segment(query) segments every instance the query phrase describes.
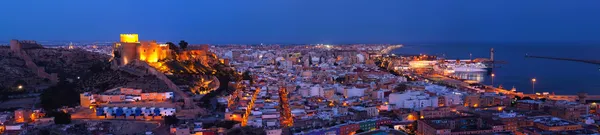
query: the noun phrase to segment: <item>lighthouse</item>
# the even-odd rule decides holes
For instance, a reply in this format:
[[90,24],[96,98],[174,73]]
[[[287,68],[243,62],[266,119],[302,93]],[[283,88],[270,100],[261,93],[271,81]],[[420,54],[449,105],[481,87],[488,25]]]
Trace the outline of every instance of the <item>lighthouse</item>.
[[493,63],[494,59],[494,48],[491,48],[490,53],[490,59]]

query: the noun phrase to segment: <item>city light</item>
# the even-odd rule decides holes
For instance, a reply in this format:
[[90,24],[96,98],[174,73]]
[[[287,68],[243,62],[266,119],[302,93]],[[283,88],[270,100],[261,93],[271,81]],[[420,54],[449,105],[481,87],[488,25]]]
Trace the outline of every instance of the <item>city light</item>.
[[[529,76],[514,78],[515,73],[492,69],[494,64],[502,64],[487,58],[474,58],[470,52],[468,61],[466,56],[437,57],[438,54],[422,55],[393,54],[389,52],[400,46],[380,45],[329,45],[267,46],[197,46],[186,49],[150,41],[138,41],[138,34],[121,34],[121,40],[109,47],[95,46],[95,50],[112,50],[116,56],[111,57],[107,53],[105,60],[111,62],[110,70],[108,64],[102,69],[115,71],[115,75],[79,77],[79,71],[67,75],[78,80],[77,93],[70,97],[78,100],[80,106],[72,108],[63,107],[56,109],[73,115],[73,119],[90,121],[114,118],[120,123],[153,122],[164,124],[174,132],[192,132],[191,122],[228,120],[239,122],[237,126],[259,128],[270,134],[317,134],[348,134],[362,131],[381,130],[372,133],[387,132],[392,122],[412,134],[460,134],[460,127],[469,127],[468,133],[508,132],[533,129],[543,131],[539,122],[560,119],[567,121],[577,121],[567,127],[548,127],[558,129],[570,128],[583,131],[584,121],[593,125],[594,121],[581,119],[590,116],[596,116],[598,107],[596,102],[600,96],[583,94],[555,95],[547,92],[535,93],[536,78]],[[44,110],[34,105],[33,109],[15,111],[10,117],[29,122],[29,118],[38,122],[47,121]],[[533,93],[512,92],[503,88],[504,84],[522,86],[511,81],[517,80],[527,85],[529,77]],[[7,88],[18,91],[40,87],[35,80],[22,82],[10,82]],[[541,109],[553,110],[548,119],[521,112]],[[182,120],[176,125],[166,123],[176,123],[167,118],[176,114]],[[203,134],[227,129],[210,128],[198,130]],[[60,46],[61,51],[79,51],[90,46],[78,46],[73,50],[67,50],[65,46]],[[499,86],[495,86],[495,72],[501,73]],[[517,125],[524,120],[530,125],[526,129]],[[543,77],[545,83],[556,82],[547,77]],[[483,79],[490,76],[491,86]],[[145,117],[135,119],[141,112]],[[480,116],[492,117],[501,119],[480,118]],[[182,40],[179,46],[188,46]],[[60,100],[61,96],[49,96]],[[496,122],[506,126],[494,126]],[[207,51],[192,51],[199,48]],[[39,102],[50,102],[53,100],[43,100]],[[24,103],[28,109],[32,106]],[[194,128],[201,127],[195,123]],[[134,119],[126,118],[134,115]],[[128,74],[121,75],[122,71]]]
[[124,43],[139,43],[138,36],[138,34],[121,34],[120,36],[121,40],[120,41]]
[[412,114],[408,114],[407,116],[407,120],[412,121],[417,120],[417,117]]
[[493,73],[492,72],[491,77],[492,87],[496,87],[494,85],[494,80],[495,74]]
[[535,84],[537,81],[537,79],[536,78],[532,78],[531,80],[532,84],[532,94],[535,94]]

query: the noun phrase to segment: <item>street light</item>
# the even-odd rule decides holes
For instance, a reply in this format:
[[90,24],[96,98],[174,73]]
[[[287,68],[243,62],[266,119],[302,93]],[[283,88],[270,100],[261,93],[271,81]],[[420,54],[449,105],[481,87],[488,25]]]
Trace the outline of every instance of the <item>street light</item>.
[[532,91],[533,93],[531,94],[535,94],[535,82],[537,81],[536,78],[532,78],[534,79],[531,79],[532,85]]
[[492,78],[491,82],[492,80],[492,87],[494,87],[494,80],[495,74],[493,72],[491,75],[491,80]]

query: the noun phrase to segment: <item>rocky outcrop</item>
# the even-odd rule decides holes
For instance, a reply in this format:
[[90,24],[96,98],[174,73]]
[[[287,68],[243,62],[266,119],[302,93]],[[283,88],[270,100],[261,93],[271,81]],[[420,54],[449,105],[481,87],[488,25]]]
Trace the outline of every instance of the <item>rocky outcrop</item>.
[[14,51],[12,53],[16,56],[24,60],[25,64],[26,67],[33,72],[39,77],[41,78],[48,79],[53,83],[54,83],[58,82],[58,78],[57,74],[50,74],[46,72],[45,73],[45,69],[36,65],[26,51],[22,50],[12,50]]
[[27,82],[28,84],[32,84],[44,82],[42,78],[37,77],[37,76],[32,70],[28,69],[25,65],[25,61],[22,59],[13,55],[13,53],[7,48],[0,48],[0,66],[0,75],[2,75],[2,77],[0,77],[0,87],[4,87],[6,88],[10,87],[14,87],[15,83],[20,80]]

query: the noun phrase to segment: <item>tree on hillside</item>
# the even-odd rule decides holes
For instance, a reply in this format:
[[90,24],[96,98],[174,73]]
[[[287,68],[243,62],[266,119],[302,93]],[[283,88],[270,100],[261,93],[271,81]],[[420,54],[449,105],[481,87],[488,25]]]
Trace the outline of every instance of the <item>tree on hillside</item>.
[[56,112],[55,112],[51,114],[54,118],[55,124],[70,124],[71,122],[71,114],[70,114],[60,111]]
[[334,80],[338,83],[343,83],[346,78],[344,77],[339,77]]
[[242,75],[243,80],[251,80],[252,79],[250,73],[250,71],[245,71]]
[[177,54],[179,51],[179,47],[174,44],[175,43],[170,42],[166,42],[166,43],[171,51],[171,54],[172,58],[177,58]]
[[121,56],[121,54],[117,51],[113,51],[113,56],[116,58],[120,58]]
[[178,50],[179,47],[174,44],[175,43],[170,42],[166,42],[166,43],[168,46],[170,50]]
[[188,46],[189,45],[188,42],[187,42],[183,40],[182,39],[179,43],[180,48],[184,50],[186,50],[186,49]]
[[251,83],[249,84],[253,84],[253,79],[251,75],[250,71],[245,71],[242,75],[242,80],[247,80]]
[[65,106],[76,106],[79,102],[79,94],[74,88],[73,84],[67,83],[65,82],[67,81],[61,81],[60,83],[47,89],[42,93],[40,98],[42,107],[46,110],[52,110]]

